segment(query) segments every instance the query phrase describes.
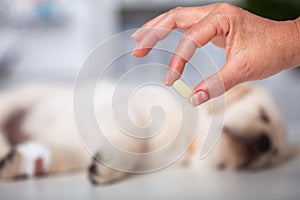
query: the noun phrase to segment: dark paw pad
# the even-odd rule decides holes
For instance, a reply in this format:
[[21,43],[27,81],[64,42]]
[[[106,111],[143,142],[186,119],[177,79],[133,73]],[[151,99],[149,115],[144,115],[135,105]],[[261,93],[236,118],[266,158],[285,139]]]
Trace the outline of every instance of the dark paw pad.
[[99,171],[96,165],[96,164],[93,163],[89,168],[89,172],[94,175],[99,175]]
[[16,153],[15,149],[12,149],[0,162],[0,170],[3,169],[7,161],[11,161],[15,155]]

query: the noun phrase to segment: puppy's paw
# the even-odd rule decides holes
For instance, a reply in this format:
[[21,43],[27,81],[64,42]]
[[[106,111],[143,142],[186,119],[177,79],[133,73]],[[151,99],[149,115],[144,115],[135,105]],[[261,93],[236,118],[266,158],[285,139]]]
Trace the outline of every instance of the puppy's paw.
[[50,164],[51,155],[49,150],[44,146],[34,142],[27,142],[17,146],[0,161],[0,178],[7,179],[21,179],[44,174],[48,172]]
[[128,173],[125,173],[108,167],[99,162],[98,157],[99,159],[99,154],[97,154],[95,158],[93,160],[91,164],[88,169],[88,176],[92,184],[97,185],[103,185],[112,183],[117,181],[120,180],[128,175]]
[[21,155],[18,153],[17,153],[15,149],[12,149],[0,162],[0,178],[8,179],[17,178],[18,178],[25,175],[18,174],[17,172],[20,165],[21,159]]

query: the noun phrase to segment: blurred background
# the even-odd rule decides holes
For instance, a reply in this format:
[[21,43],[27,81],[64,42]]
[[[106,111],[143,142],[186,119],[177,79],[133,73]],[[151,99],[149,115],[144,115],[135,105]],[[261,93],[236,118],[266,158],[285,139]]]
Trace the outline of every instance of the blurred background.
[[[72,85],[83,63],[89,54],[97,45],[111,36],[125,30],[137,28],[148,20],[165,11],[178,6],[197,6],[219,2],[218,0],[89,0],[0,0],[0,90],[22,85],[32,82],[46,82],[63,83]],[[281,174],[281,168],[268,172],[263,177],[259,173],[250,177],[246,174],[237,177],[233,175],[226,175],[222,178],[217,177],[215,182],[208,182],[203,179],[195,180],[193,173],[182,174],[178,176],[185,185],[178,185],[176,175],[171,182],[191,194],[196,191],[187,186],[195,184],[208,184],[207,190],[203,188],[198,190],[209,196],[217,191],[238,199],[245,199],[242,193],[235,193],[236,188],[247,191],[243,194],[250,195],[246,199],[250,199],[251,195],[247,189],[258,190],[263,193],[264,189],[263,183],[268,183],[272,199],[292,199],[283,197],[292,191],[297,193],[299,185],[299,161],[297,165],[289,166]],[[289,129],[289,139],[293,142],[300,142],[300,106],[299,102],[300,96],[300,68],[287,71],[265,80],[255,82],[270,91],[286,117]],[[252,12],[265,17],[278,20],[294,19],[300,15],[300,0],[233,0],[228,1]],[[27,189],[31,190],[37,186],[43,188],[42,193],[50,196],[61,190],[60,186],[64,185],[65,192],[76,195],[74,199],[78,198],[82,195],[97,199],[97,195],[83,185],[88,185],[86,178],[84,184],[80,181],[73,187],[77,179],[72,178],[64,180],[50,180],[51,184],[56,185],[55,189],[47,189],[48,182],[30,182],[26,185],[18,184],[14,189],[9,185],[1,186],[9,194],[21,194],[15,188],[30,199],[35,199],[39,193],[28,193]],[[143,178],[136,181],[129,180],[128,185],[122,184],[102,189],[100,194],[117,195],[116,190],[126,193],[129,186],[149,188],[141,190],[149,197],[154,193],[159,195],[162,190],[171,196],[175,197],[166,180],[159,183],[154,174],[154,178]],[[204,48],[213,60],[215,65],[219,68],[225,64],[225,52],[209,44]],[[121,74],[123,69],[127,69],[137,64],[141,61],[129,57],[117,71]],[[204,66],[212,66],[211,61],[207,59],[207,55],[199,52],[196,56],[194,63],[200,62]],[[153,53],[147,59],[167,64],[170,57]],[[132,39],[124,38],[123,45],[132,44]],[[147,185],[140,185],[139,180],[144,180]],[[207,74],[211,73],[208,67],[202,70],[208,70]],[[201,80],[191,80],[194,84]],[[150,185],[154,181],[158,184]],[[299,195],[292,198],[299,199]],[[231,184],[226,184],[229,179]],[[107,55],[104,50],[103,56]]]
[[[47,81],[62,82],[72,84],[82,64],[92,49],[98,44],[112,35],[122,31],[137,28],[148,20],[161,13],[177,6],[194,6],[220,2],[216,0],[154,0],[150,1],[144,0],[22,0],[0,0],[0,89],[35,81]],[[300,106],[298,102],[300,95],[300,69],[294,69],[257,83],[269,89],[282,109],[289,123],[290,128],[298,125],[300,121]],[[296,0],[235,0],[228,1],[259,15],[273,19],[279,20],[294,19],[300,15],[300,1]],[[225,62],[225,52],[209,44],[205,48],[219,69]],[[119,70],[122,74],[122,69],[129,68],[138,64],[138,60],[129,58]],[[169,58],[162,55],[156,54],[149,58],[158,62],[167,63]],[[206,66],[206,55],[196,54],[202,66]],[[123,45],[132,43],[131,38],[124,38]],[[105,51],[102,56],[107,56]],[[194,80],[195,83],[200,80]]]

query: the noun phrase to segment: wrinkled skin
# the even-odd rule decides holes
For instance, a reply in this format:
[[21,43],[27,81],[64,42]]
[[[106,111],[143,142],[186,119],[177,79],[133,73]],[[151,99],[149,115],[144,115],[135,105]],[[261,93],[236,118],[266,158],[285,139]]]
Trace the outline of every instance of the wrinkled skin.
[[219,72],[209,77],[202,81],[194,88],[193,93],[190,99],[191,104],[195,106],[199,105],[211,98],[218,96],[238,84],[243,82],[263,79],[287,69],[295,67],[300,64],[300,18],[295,20],[279,22],[263,18],[250,13],[242,9],[227,3],[221,3],[198,7],[194,7],[176,8],[164,13],[148,22],[131,36],[138,43],[132,54],[137,57],[143,57],[147,55],[155,45],[159,41],[167,37],[170,32],[175,29],[184,29],[186,31],[180,41],[170,62],[165,81],[166,86],[172,85],[174,81],[178,79],[184,70],[185,64],[193,55],[196,49],[206,44],[211,41],[217,46],[225,49],[226,53],[226,64]]

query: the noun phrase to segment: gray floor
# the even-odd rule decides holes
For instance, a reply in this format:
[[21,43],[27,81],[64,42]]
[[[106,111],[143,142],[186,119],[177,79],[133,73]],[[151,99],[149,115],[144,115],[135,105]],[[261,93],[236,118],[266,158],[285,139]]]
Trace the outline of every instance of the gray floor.
[[[170,168],[154,173],[131,177],[120,182],[105,186],[92,186],[83,173],[79,173],[41,178],[33,180],[14,182],[6,182],[0,181],[0,200],[43,200],[50,199],[65,200],[69,199],[73,200],[80,199],[88,200],[125,199],[135,200],[160,199],[170,199],[174,200],[178,199],[182,200],[205,199],[203,200],[218,199],[243,200],[300,200],[300,156],[274,167],[254,172],[206,172],[198,170],[179,168]],[[299,125],[289,126],[289,142],[295,144],[300,144]]]
[[300,199],[300,158],[297,158],[278,166],[266,170],[255,172],[217,172],[212,173],[197,171],[190,169],[168,169],[155,173],[132,177],[121,182],[106,186],[92,186],[86,178],[84,174],[70,174],[66,176],[58,176],[18,182],[14,183],[0,182],[0,195],[2,200],[18,199],[28,199],[32,200],[37,199],[41,200],[46,199],[130,199],[190,199],[230,199],[235,200],[252,199],[262,199],[283,200]]

